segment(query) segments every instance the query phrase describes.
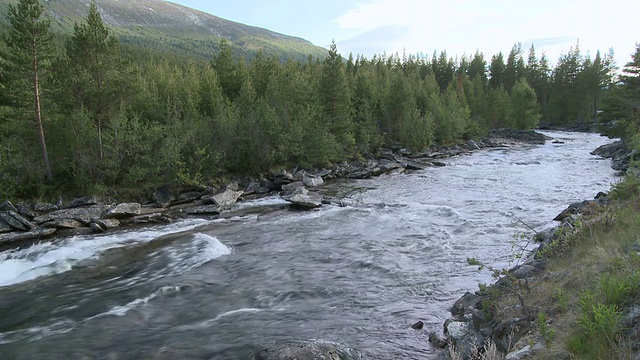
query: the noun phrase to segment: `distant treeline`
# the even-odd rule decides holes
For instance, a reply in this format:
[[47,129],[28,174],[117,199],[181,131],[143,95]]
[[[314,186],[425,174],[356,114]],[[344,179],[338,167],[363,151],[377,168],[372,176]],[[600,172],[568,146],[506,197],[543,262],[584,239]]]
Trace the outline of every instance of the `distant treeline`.
[[444,52],[427,59],[399,55],[342,58],[333,44],[327,58],[283,62],[259,52],[249,61],[236,56],[224,40],[210,61],[120,44],[103,22],[94,3],[84,23],[77,24],[71,37],[63,41],[53,41],[49,33],[33,29],[47,29],[48,22],[41,18],[42,7],[37,0],[21,0],[10,12],[10,25],[2,30],[0,46],[0,197],[39,197],[54,194],[117,193],[125,189],[139,189],[162,184],[193,184],[228,175],[258,174],[282,166],[321,166],[365,155],[383,146],[399,144],[419,151],[433,145],[448,145],[484,136],[491,128],[535,128],[540,120],[557,126],[596,119],[608,92],[615,87],[615,68],[610,54],[592,57],[581,54],[577,44],[552,67],[544,55],[538,58],[532,46],[526,55],[517,44],[505,58],[500,52],[487,61],[481,52],[455,61]]

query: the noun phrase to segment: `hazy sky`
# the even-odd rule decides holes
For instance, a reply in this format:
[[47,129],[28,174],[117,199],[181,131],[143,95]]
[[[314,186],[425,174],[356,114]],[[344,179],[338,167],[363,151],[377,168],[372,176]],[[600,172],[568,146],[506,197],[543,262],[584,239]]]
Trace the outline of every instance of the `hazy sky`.
[[487,60],[500,51],[506,55],[515,43],[521,43],[525,51],[534,43],[538,57],[543,50],[554,65],[561,53],[565,53],[579,41],[581,52],[595,57],[596,50],[606,53],[613,47],[618,67],[624,65],[634,51],[636,42],[640,42],[640,0],[540,0],[530,1],[506,0],[333,0],[313,1],[271,0],[216,0],[212,1],[194,0],[175,0],[175,2],[230,20],[304,38],[317,45],[327,47],[334,39],[341,54],[363,54],[370,59],[374,54],[391,53],[425,54],[430,56],[436,51],[446,50],[450,57],[473,54],[478,50],[484,53]]

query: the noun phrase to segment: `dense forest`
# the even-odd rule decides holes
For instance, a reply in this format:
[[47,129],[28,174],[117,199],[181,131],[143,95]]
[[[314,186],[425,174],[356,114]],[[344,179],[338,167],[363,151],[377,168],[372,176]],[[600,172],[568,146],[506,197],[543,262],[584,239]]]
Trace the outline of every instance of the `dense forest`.
[[[39,0],[21,0],[9,9],[9,23],[0,27],[0,198],[45,197],[54,194],[117,193],[125,189],[141,189],[163,184],[188,185],[230,175],[260,174],[282,166],[321,166],[366,155],[382,147],[397,144],[418,150],[434,145],[449,145],[486,135],[491,128],[536,128],[539,124],[568,125],[578,122],[595,123],[604,107],[624,109],[602,117],[626,131],[628,123],[619,120],[638,118],[629,102],[634,97],[637,110],[639,49],[626,68],[628,76],[618,79],[612,53],[581,54],[578,44],[559,58],[554,68],[544,54],[538,56],[533,46],[525,52],[517,43],[505,57],[501,52],[487,59],[482,52],[454,59],[444,51],[427,59],[409,55],[353,56],[343,59],[333,43],[326,59],[309,57],[307,61],[282,61],[259,51],[250,61],[236,55],[224,40],[210,60],[122,45],[103,22],[94,2],[84,22],[76,24],[71,37],[53,36]],[[630,95],[629,84],[635,81],[636,95]]]

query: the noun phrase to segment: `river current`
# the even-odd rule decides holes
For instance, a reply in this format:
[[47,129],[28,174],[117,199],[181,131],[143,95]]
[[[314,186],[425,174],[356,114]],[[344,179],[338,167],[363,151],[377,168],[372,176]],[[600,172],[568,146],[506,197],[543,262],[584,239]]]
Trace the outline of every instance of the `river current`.
[[[617,180],[609,162],[588,153],[610,140],[594,134],[546,132],[561,144],[548,141],[546,145],[493,149],[444,160],[445,167],[362,180],[340,180],[327,183],[318,191],[345,199],[346,207],[327,206],[315,211],[293,211],[277,196],[237,203],[235,212],[225,219],[190,219],[171,224],[93,236],[71,237],[18,250],[0,252],[0,359],[250,359],[257,344],[288,339],[323,339],[357,350],[367,359],[428,359],[437,356],[427,339],[428,331],[440,331],[452,303],[465,292],[478,290],[478,284],[492,282],[490,274],[466,263],[472,257],[495,267],[509,267],[519,233],[526,232],[528,225],[540,231],[554,226],[552,219],[570,203],[592,198],[600,191],[606,191]],[[412,330],[411,325],[421,319],[425,324],[424,330]]]

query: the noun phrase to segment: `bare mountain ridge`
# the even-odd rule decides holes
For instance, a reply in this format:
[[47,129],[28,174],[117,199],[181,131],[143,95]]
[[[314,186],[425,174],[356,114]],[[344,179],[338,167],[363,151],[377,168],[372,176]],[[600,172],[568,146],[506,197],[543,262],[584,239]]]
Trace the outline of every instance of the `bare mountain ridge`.
[[[200,11],[167,1],[159,0],[98,0],[97,4],[104,22],[110,26],[123,42],[161,50],[182,53],[188,53],[199,56],[208,57],[217,49],[222,38],[227,39],[234,47],[238,54],[250,57],[261,49],[268,54],[275,55],[282,59],[289,57],[296,59],[305,59],[310,55],[323,58],[328,51],[301,38],[277,33],[272,31],[231,21]],[[90,0],[44,0],[45,14],[52,20],[52,30],[67,33],[71,31],[74,23],[83,21],[88,12]],[[17,3],[17,0],[0,0],[0,15],[6,19],[6,9],[10,3]]]

